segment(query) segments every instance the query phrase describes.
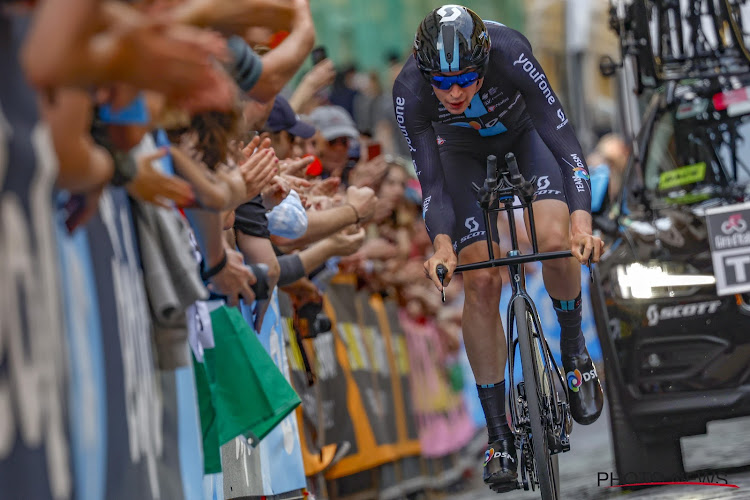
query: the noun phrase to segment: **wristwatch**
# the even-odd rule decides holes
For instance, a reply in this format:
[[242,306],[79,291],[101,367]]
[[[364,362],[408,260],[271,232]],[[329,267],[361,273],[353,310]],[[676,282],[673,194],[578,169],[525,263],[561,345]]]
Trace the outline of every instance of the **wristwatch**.
[[133,180],[137,173],[137,165],[132,155],[128,152],[116,149],[112,150],[110,149],[109,151],[114,161],[114,173],[110,183],[115,186],[122,186]]

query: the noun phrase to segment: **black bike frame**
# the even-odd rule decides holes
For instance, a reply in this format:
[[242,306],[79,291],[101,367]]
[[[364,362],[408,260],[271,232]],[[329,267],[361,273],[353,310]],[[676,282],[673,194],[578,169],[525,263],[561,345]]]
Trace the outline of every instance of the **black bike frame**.
[[[554,358],[542,330],[537,309],[526,290],[524,268],[522,264],[529,262],[571,257],[571,251],[538,252],[537,236],[531,200],[521,200],[520,206],[514,204],[513,188],[500,190],[501,196],[497,199],[482,205],[485,221],[489,261],[460,265],[456,267],[454,273],[494,267],[507,266],[509,273],[512,292],[508,307],[507,319],[508,327],[508,338],[509,388],[514,396],[510,404],[511,420],[511,430],[517,434],[519,421],[517,404],[518,400],[517,388],[514,379],[514,366],[515,352],[518,340],[514,334],[515,316],[513,306],[516,300],[524,300],[531,311],[535,330],[538,334],[545,353],[544,358],[550,360],[551,364],[545,363],[544,374],[553,389],[555,385],[550,372],[554,369],[561,387],[565,387],[562,375]],[[505,212],[508,218],[511,247],[507,257],[498,259],[494,257],[491,214],[496,212]],[[522,207],[528,210],[532,253],[527,255],[522,255],[518,247],[518,238],[513,210]],[[551,390],[556,399],[550,403],[555,425],[564,425],[559,409],[559,399],[556,390]]]

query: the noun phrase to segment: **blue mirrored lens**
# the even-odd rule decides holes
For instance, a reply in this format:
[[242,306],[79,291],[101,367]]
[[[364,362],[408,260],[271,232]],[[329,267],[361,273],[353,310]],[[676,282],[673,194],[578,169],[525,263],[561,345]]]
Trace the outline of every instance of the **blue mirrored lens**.
[[435,75],[431,77],[431,83],[433,86],[442,90],[449,90],[454,84],[458,84],[460,87],[465,88],[471,85],[478,80],[479,77],[477,72],[469,72],[458,75],[451,76]]

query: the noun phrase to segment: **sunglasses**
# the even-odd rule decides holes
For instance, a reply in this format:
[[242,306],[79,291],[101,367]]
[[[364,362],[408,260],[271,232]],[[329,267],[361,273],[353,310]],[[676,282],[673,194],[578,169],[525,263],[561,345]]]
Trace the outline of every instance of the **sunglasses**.
[[475,83],[479,78],[478,72],[472,71],[453,76],[435,75],[431,76],[430,81],[432,86],[442,90],[449,90],[454,84],[458,84],[462,88],[468,87]]

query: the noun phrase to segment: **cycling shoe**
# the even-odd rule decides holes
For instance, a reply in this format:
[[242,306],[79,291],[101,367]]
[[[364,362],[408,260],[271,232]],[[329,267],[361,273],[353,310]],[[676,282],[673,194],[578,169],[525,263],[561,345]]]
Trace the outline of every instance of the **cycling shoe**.
[[500,439],[490,444],[485,453],[483,476],[484,482],[494,491],[500,493],[517,489],[520,487],[517,480],[517,455],[515,445],[515,436],[508,436],[510,437]]
[[603,404],[603,394],[600,382],[593,363],[586,349],[583,354],[571,357],[562,356],[562,363],[565,370],[571,415],[576,422],[582,425],[587,425],[596,421],[602,412]]

